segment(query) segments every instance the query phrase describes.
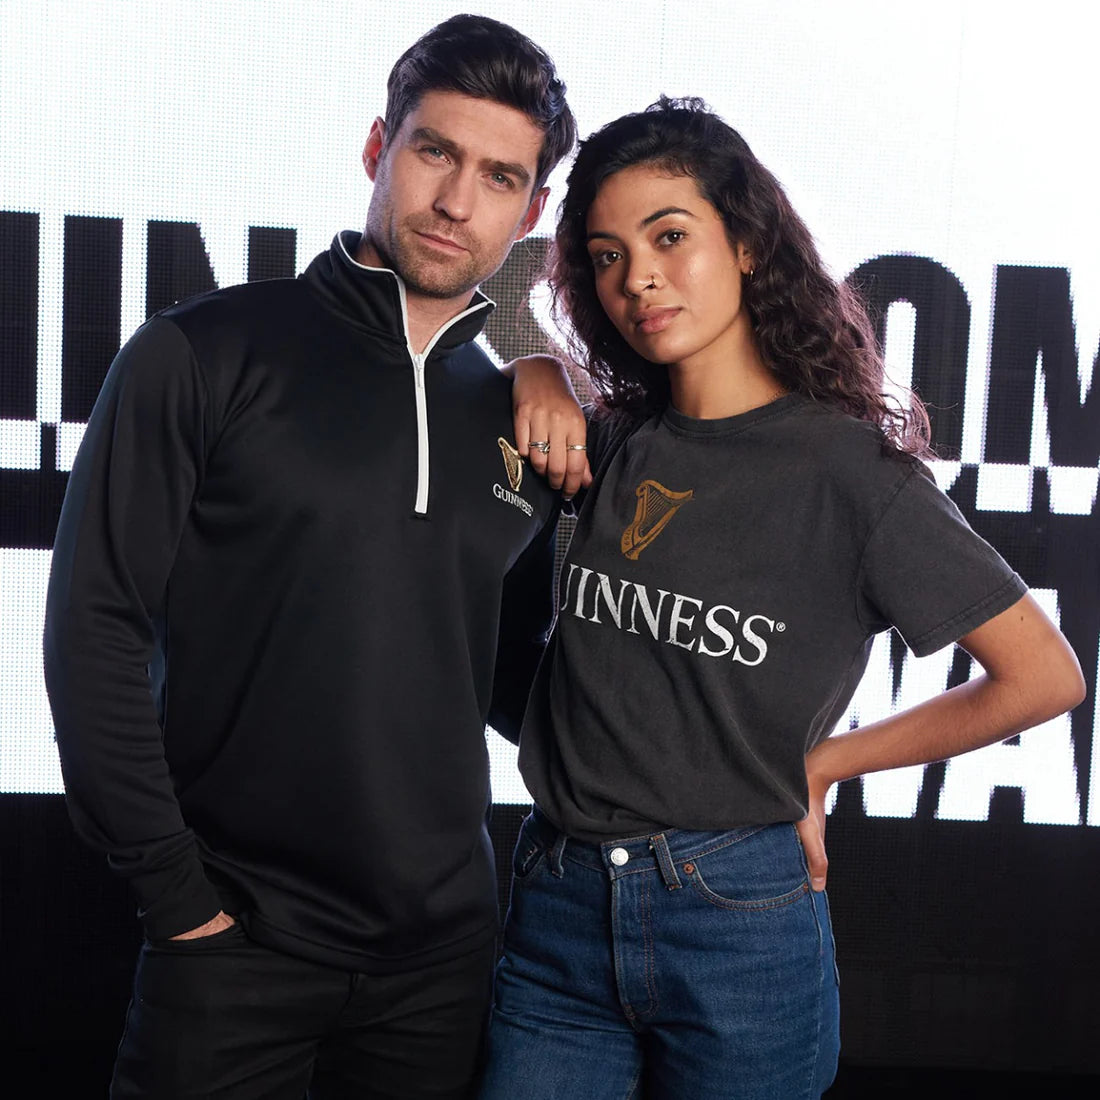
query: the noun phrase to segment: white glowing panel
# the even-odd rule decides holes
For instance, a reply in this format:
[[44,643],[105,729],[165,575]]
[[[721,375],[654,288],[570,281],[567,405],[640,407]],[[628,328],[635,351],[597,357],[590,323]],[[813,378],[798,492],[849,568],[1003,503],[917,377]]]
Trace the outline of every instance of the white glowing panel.
[[[1100,20],[1088,5],[1052,0],[1037,19],[1030,4],[933,0],[916,7],[847,0],[728,3],[654,0],[642,15],[612,12],[593,36],[591,3],[570,0],[540,6],[500,0],[477,8],[526,31],[555,57],[584,134],[623,111],[640,109],[660,93],[701,95],[740,130],[786,186],[834,271],[842,276],[882,256],[931,263],[960,292],[970,315],[963,337],[958,450],[931,465],[941,488],[971,493],[974,512],[1025,526],[1074,522],[1095,513],[1099,456],[1078,445],[1078,420],[1053,417],[1047,344],[1021,367],[1020,445],[1006,446],[988,427],[1000,384],[993,328],[1010,316],[995,292],[1002,267],[1068,272],[1074,402],[1089,399],[1100,324],[1100,208],[1087,181],[1096,179],[1094,48]],[[358,156],[373,117],[383,112],[385,79],[391,62],[420,32],[454,12],[453,3],[428,0],[408,10],[378,3],[305,5],[287,0],[18,2],[0,4],[0,214],[37,214],[36,335],[32,367],[10,360],[0,334],[0,478],[69,471],[85,425],[64,413],[66,218],[112,219],[120,225],[118,313],[122,340],[145,318],[150,222],[195,224],[219,286],[247,278],[249,226],[293,229],[299,270],[342,228],[362,226],[369,194]],[[1092,717],[1065,719],[950,764],[936,797],[937,818],[983,821],[998,785],[1020,789],[1025,822],[1100,825],[1100,770]],[[49,554],[40,533],[0,542],[0,791],[60,791],[61,783],[42,683],[39,637]],[[844,725],[883,715],[944,689],[953,652],[891,666],[889,643],[881,638]],[[886,357],[894,384],[910,384],[922,334],[920,309],[902,297],[886,313]],[[861,792],[867,816],[913,816],[926,771],[918,768],[864,779]],[[495,798],[506,802],[526,800],[512,748],[490,733]],[[34,531],[33,495],[13,479],[0,498],[5,531]],[[32,273],[8,264],[0,278],[0,309],[29,285]],[[1081,599],[1070,581],[1041,595],[1054,614]],[[1062,540],[1099,538],[1094,529],[1052,526],[1041,551]],[[1090,779],[1074,771],[1074,739],[1089,736]],[[542,232],[548,232],[565,176],[557,170]],[[539,325],[551,330],[544,293],[531,306]]]

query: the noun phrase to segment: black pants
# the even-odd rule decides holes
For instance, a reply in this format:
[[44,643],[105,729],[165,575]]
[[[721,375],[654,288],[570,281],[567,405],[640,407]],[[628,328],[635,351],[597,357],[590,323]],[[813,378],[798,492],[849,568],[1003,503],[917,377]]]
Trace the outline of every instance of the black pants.
[[258,945],[237,926],[207,938],[144,945],[138,960],[134,991],[110,1089],[112,1100],[302,1100],[308,1093],[309,1100],[460,1100],[468,1095],[477,1067],[491,993],[494,943],[457,960],[410,972],[382,975],[351,973],[294,958]]

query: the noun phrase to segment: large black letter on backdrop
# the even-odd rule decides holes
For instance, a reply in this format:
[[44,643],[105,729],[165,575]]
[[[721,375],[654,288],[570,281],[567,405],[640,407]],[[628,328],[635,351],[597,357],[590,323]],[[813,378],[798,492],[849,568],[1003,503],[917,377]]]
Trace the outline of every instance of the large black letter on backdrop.
[[291,278],[295,275],[296,259],[296,233],[295,229],[250,226],[248,239],[247,280],[251,282],[277,278]]
[[39,277],[39,216],[33,213],[0,212],[0,253],[4,258],[4,272],[0,293],[0,419],[31,420],[36,418],[37,392],[37,344]]
[[890,305],[898,301],[908,301],[914,308],[916,316],[911,387],[927,405],[931,421],[933,446],[942,458],[957,458],[961,450],[971,307],[963,286],[953,273],[930,258],[900,255],[878,257],[861,264],[848,277],[847,282],[860,292],[873,319],[880,348],[885,345],[886,316]]
[[[39,253],[40,241],[39,215],[35,213],[0,211],[0,253],[4,258],[4,272],[0,288],[0,419],[35,423],[37,416],[38,303],[40,283]],[[39,430],[41,470],[0,468],[0,546],[35,549],[48,548],[52,542],[66,477],[56,471],[57,427],[53,424],[41,424]]]
[[179,301],[217,288],[212,268],[199,227],[196,223],[149,221],[147,231],[146,274],[146,315],[150,316]]
[[[1003,265],[997,266],[987,421],[984,458],[988,461],[1021,464],[1030,462],[1033,405],[1037,362],[1040,356],[1045,385],[1052,466],[1094,467],[1100,457],[1100,399],[1091,383],[1084,403],[1080,398],[1077,349],[1067,269]],[[1093,380],[1100,361],[1100,349],[1093,364]]]
[[[199,226],[195,223],[150,221],[148,225],[146,265],[147,270],[146,315],[151,315],[179,301],[217,288],[211,264]],[[249,227],[247,267],[248,282],[281,277],[293,277],[295,273],[296,231],[292,229],[260,227]]]
[[120,345],[123,223],[121,219],[84,216],[66,216],[64,231],[62,350],[62,421],[79,423],[87,421],[107,371]]

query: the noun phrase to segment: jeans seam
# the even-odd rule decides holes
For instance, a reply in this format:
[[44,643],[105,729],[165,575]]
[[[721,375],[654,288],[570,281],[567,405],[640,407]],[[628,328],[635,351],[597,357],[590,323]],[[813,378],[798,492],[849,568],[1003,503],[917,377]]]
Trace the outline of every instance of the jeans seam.
[[645,947],[645,964],[646,986],[649,997],[649,1005],[646,1011],[647,1016],[656,1013],[659,1006],[659,997],[655,977],[655,947],[652,914],[652,900],[650,896],[650,880],[643,881],[643,931]]
[[786,907],[795,902],[808,892],[809,886],[804,881],[795,889],[785,894],[757,901],[747,901],[726,898],[710,890],[697,869],[689,878],[698,895],[717,907],[733,910],[752,911],[762,911]]
[[754,827],[747,827],[745,831],[737,833],[734,836],[696,851],[677,857],[679,859],[697,859],[741,842],[762,831],[769,826],[758,826]]
[[824,997],[824,943],[822,927],[815,900],[811,895],[811,909],[818,938],[819,950],[818,954],[816,1008],[814,1016],[815,1026],[815,1038],[812,1055],[808,1062],[808,1076],[806,1080],[805,1093],[808,1100],[817,1100],[813,1093],[821,1057],[822,1024]]

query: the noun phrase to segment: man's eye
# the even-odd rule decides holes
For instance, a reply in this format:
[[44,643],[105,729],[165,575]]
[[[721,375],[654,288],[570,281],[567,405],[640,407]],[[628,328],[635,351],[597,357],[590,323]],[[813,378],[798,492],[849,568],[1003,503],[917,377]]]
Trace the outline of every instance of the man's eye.
[[490,178],[494,185],[511,189],[514,186],[512,178],[502,173],[492,173]]

